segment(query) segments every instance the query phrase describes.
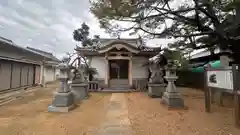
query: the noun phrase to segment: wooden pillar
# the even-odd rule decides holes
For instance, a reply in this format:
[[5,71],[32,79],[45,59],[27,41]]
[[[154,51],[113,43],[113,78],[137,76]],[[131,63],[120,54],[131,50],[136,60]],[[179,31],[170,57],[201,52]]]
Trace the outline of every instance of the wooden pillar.
[[240,97],[239,92],[240,86],[238,82],[238,79],[240,75],[240,72],[239,65],[234,64],[233,66],[232,64],[232,68],[233,82],[233,88],[234,98],[234,102],[235,118],[235,122],[238,127],[240,127]]
[[40,72],[40,77],[41,75],[40,79],[40,82],[43,87],[45,87],[45,64],[46,63],[42,62],[41,63],[40,69],[41,67]]
[[132,86],[132,56],[130,56],[129,63],[128,73],[129,75],[129,85]]
[[109,56],[105,55],[105,72],[106,70],[105,75],[105,84],[108,88],[109,84],[109,62],[108,57]]
[[210,88],[208,86],[207,69],[208,68],[204,68],[204,90],[205,104],[205,111],[209,113],[211,110],[211,97],[209,96],[213,96],[210,94]]

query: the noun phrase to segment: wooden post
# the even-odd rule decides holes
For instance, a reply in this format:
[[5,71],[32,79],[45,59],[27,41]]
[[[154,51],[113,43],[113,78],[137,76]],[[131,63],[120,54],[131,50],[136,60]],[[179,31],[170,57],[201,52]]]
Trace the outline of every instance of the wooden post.
[[11,63],[11,67],[10,72],[11,70],[10,79],[10,90],[12,87],[13,80],[12,82],[13,78],[13,63]]
[[211,100],[210,94],[210,90],[208,86],[207,70],[207,69],[206,67],[204,70],[204,88],[205,102],[205,111],[209,113],[211,109],[211,101],[210,98]]
[[132,57],[130,55],[129,64],[129,70],[128,68],[129,78],[128,76],[129,80],[129,85],[132,86]]
[[105,66],[106,71],[105,76],[105,83],[106,87],[109,87],[109,63],[108,56],[106,53],[105,58],[105,62],[106,66],[105,64],[106,68]]
[[214,96],[215,92],[212,88],[210,91],[211,103],[212,105],[215,101],[214,100]]
[[41,86],[44,87],[45,87],[45,65],[44,60],[41,65]]
[[235,114],[235,118],[236,124],[239,128],[240,126],[240,109],[239,105],[240,105],[239,95],[237,94],[238,93],[234,94],[234,102]]
[[238,79],[239,77],[238,75],[240,71],[239,72],[239,67],[238,67],[239,65],[234,64],[233,66],[232,64],[232,69],[233,81],[233,85],[234,101],[235,117],[235,122],[238,127],[240,127],[240,100],[239,96],[240,96],[238,93],[239,89]]

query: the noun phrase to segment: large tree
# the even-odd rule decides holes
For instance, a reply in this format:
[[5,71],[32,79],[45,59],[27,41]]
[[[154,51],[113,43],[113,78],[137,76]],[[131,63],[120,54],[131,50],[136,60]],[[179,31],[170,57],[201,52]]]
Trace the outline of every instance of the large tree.
[[91,46],[100,39],[100,36],[98,35],[94,35],[93,39],[89,38],[90,31],[89,33],[90,28],[86,23],[82,23],[81,28],[79,28],[73,31],[73,39],[76,41],[81,42],[81,43],[83,47],[87,46]]
[[[86,23],[82,23],[81,28],[79,28],[73,31],[73,39],[76,41],[81,42],[82,47],[86,47],[94,45],[94,44],[97,45],[98,40],[99,42],[100,36],[98,35],[94,35],[93,38],[91,38],[89,37],[90,33],[90,31],[89,33],[90,28]],[[84,66],[84,72],[89,75],[89,80],[92,81],[94,75],[97,74],[97,70],[89,65],[87,57],[84,56],[79,53],[75,52],[71,53],[67,53],[67,57],[63,59],[66,60],[67,60],[69,64],[70,62],[71,61],[73,56],[78,55],[73,61],[72,60],[71,67],[76,61],[78,64],[78,66],[79,68],[82,63]],[[75,76],[76,74],[78,72],[75,72]]]
[[130,22],[128,26],[117,31],[125,31],[134,30],[135,33],[141,31],[155,38],[173,38],[177,39],[175,43],[170,45],[170,47],[175,47],[179,49],[185,50],[188,48],[196,49],[207,48],[212,52],[213,48],[218,47],[222,49],[229,49],[233,52],[232,56],[235,62],[236,63],[240,63],[240,45],[239,47],[240,40],[239,36],[240,32],[239,24],[240,22],[240,0],[170,0],[95,0],[91,2],[91,12],[98,18],[100,25],[108,31],[112,30],[114,22]]

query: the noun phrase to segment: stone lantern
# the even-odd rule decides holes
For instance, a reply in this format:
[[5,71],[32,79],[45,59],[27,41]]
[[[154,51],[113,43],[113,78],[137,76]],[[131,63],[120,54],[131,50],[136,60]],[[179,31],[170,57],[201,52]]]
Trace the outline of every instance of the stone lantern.
[[174,83],[178,78],[176,74],[177,68],[173,61],[168,61],[168,63],[165,67],[166,72],[166,76],[164,77],[168,82],[166,89],[166,93],[165,91],[162,98],[162,103],[164,103],[168,105],[169,107],[178,108],[183,108],[184,106],[184,101],[180,93],[178,92]]
[[54,92],[54,95],[52,103],[48,108],[48,111],[51,112],[67,112],[75,107],[74,101],[74,97],[70,90],[70,86],[69,86],[68,82],[70,78],[70,67],[65,63],[61,63],[56,67],[60,69],[60,73],[58,77],[58,79],[60,82],[60,89],[59,87],[58,91]]

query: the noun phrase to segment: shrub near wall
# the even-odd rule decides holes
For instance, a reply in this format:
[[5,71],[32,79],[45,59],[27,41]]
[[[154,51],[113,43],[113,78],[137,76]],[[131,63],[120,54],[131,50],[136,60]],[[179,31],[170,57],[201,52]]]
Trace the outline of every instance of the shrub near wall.
[[176,84],[178,86],[188,87],[193,88],[202,89],[203,91],[204,87],[204,72],[193,72],[189,70],[180,70],[177,74],[179,78],[177,79]]

